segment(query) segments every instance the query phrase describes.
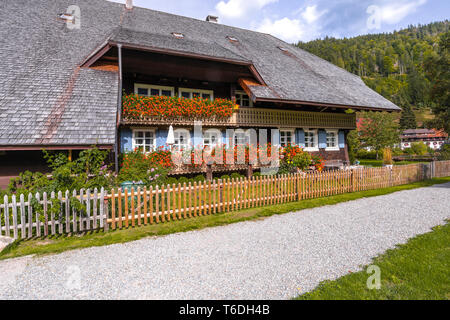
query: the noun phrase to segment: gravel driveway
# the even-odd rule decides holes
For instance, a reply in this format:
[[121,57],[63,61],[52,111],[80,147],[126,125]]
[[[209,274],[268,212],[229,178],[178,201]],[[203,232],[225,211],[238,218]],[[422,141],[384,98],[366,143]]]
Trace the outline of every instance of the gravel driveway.
[[265,219],[156,238],[149,238],[129,243],[71,251],[56,255],[36,258],[28,257],[0,262],[0,299],[236,299],[287,299],[314,288],[321,280],[337,278],[348,273],[360,270],[359,266],[370,263],[371,258],[418,234],[427,233],[431,227],[444,223],[450,216],[450,183],[406,191],[276,216]]

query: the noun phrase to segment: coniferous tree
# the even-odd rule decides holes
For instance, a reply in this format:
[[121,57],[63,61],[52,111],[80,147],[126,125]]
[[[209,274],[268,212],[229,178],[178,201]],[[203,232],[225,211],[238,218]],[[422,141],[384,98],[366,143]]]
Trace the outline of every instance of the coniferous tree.
[[405,105],[407,106],[403,107],[401,116],[400,121],[400,128],[403,129],[413,129],[417,128],[416,116],[409,105]]

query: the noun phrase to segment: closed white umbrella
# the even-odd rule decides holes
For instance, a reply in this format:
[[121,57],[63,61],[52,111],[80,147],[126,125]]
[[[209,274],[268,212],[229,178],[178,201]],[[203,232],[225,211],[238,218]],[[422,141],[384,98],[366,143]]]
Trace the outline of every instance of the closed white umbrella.
[[167,139],[166,143],[171,146],[175,143],[174,130],[172,124],[169,128],[168,136]]

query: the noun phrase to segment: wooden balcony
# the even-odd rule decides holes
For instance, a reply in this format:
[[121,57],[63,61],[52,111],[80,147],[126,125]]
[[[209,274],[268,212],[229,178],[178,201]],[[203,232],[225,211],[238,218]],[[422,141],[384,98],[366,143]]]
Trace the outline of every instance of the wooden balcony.
[[121,124],[148,125],[194,125],[194,121],[202,121],[202,126],[229,127],[270,127],[297,128],[301,127],[314,128],[356,129],[356,114],[332,113],[280,110],[256,108],[242,108],[234,112],[230,118],[216,118],[212,117],[208,118],[182,117],[143,117],[140,119],[130,119],[124,118]]

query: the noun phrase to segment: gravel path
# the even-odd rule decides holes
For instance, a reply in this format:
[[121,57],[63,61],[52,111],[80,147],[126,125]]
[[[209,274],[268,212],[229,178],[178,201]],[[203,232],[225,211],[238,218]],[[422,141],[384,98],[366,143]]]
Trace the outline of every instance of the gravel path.
[[449,201],[450,197],[450,183],[431,187],[399,192],[388,195],[364,199],[276,216],[265,219],[156,238],[149,238],[129,243],[71,251],[56,255],[36,258],[29,257],[10,260],[0,262],[0,299],[233,299],[287,299],[314,288],[321,280],[337,278],[348,273],[360,270],[360,265],[369,264],[372,258],[418,234],[426,233],[434,226],[441,224],[450,217]]

